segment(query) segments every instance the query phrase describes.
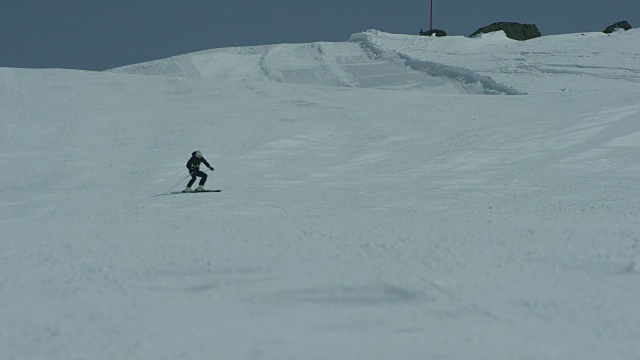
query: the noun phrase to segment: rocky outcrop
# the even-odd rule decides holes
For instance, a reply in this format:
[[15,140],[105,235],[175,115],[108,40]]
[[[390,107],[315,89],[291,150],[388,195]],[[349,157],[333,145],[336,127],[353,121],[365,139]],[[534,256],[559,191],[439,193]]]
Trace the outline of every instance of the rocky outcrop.
[[632,26],[626,21],[621,21],[607,27],[603,32],[609,34],[610,34],[617,30],[617,29],[626,31],[632,29]]
[[447,33],[443,30],[439,30],[435,29],[426,31],[424,31],[421,29],[419,33],[419,35],[424,36],[430,36],[434,35],[437,37],[443,37],[447,36]]
[[512,39],[517,40],[524,41],[542,36],[536,25],[532,24],[523,24],[512,22],[497,22],[485,27],[479,29],[470,36],[473,37],[480,34],[484,34],[501,30],[505,32],[506,36]]

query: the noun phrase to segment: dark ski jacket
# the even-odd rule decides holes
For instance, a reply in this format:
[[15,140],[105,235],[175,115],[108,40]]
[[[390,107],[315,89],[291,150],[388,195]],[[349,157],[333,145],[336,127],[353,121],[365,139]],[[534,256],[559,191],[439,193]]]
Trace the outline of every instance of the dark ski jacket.
[[201,163],[205,164],[208,168],[211,168],[210,164],[206,161],[204,157],[198,158],[194,155],[196,154],[194,152],[189,160],[186,165],[190,173],[196,172],[199,171],[200,162]]

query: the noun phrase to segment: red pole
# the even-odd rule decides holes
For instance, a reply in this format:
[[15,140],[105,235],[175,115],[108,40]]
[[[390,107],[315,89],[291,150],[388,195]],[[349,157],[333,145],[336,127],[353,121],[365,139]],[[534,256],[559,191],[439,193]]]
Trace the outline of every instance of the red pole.
[[432,27],[433,19],[433,0],[431,0],[430,7],[430,30],[433,30],[433,25]]

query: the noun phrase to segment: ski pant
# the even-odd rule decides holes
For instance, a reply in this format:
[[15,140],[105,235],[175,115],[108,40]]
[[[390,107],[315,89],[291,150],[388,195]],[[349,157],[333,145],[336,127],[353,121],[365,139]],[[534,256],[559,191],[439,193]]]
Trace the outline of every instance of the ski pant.
[[187,187],[191,187],[195,182],[197,177],[201,177],[199,184],[200,185],[204,185],[207,179],[207,174],[199,170],[198,170],[190,172],[190,173],[192,177],[190,181],[188,182]]

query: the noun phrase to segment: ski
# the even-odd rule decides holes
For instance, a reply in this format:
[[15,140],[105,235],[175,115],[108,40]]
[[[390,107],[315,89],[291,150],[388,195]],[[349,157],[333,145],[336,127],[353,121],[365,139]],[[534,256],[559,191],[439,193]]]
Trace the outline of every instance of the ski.
[[176,191],[163,194],[159,194],[162,195],[166,195],[185,194],[189,194],[208,193],[218,193],[222,191],[218,189],[216,190],[210,190],[196,191],[190,192]]
[[217,189],[219,190],[204,190],[198,191],[185,192],[183,191],[173,192],[170,194],[175,194],[179,193],[190,194],[204,193],[211,192],[221,192],[221,190]]

